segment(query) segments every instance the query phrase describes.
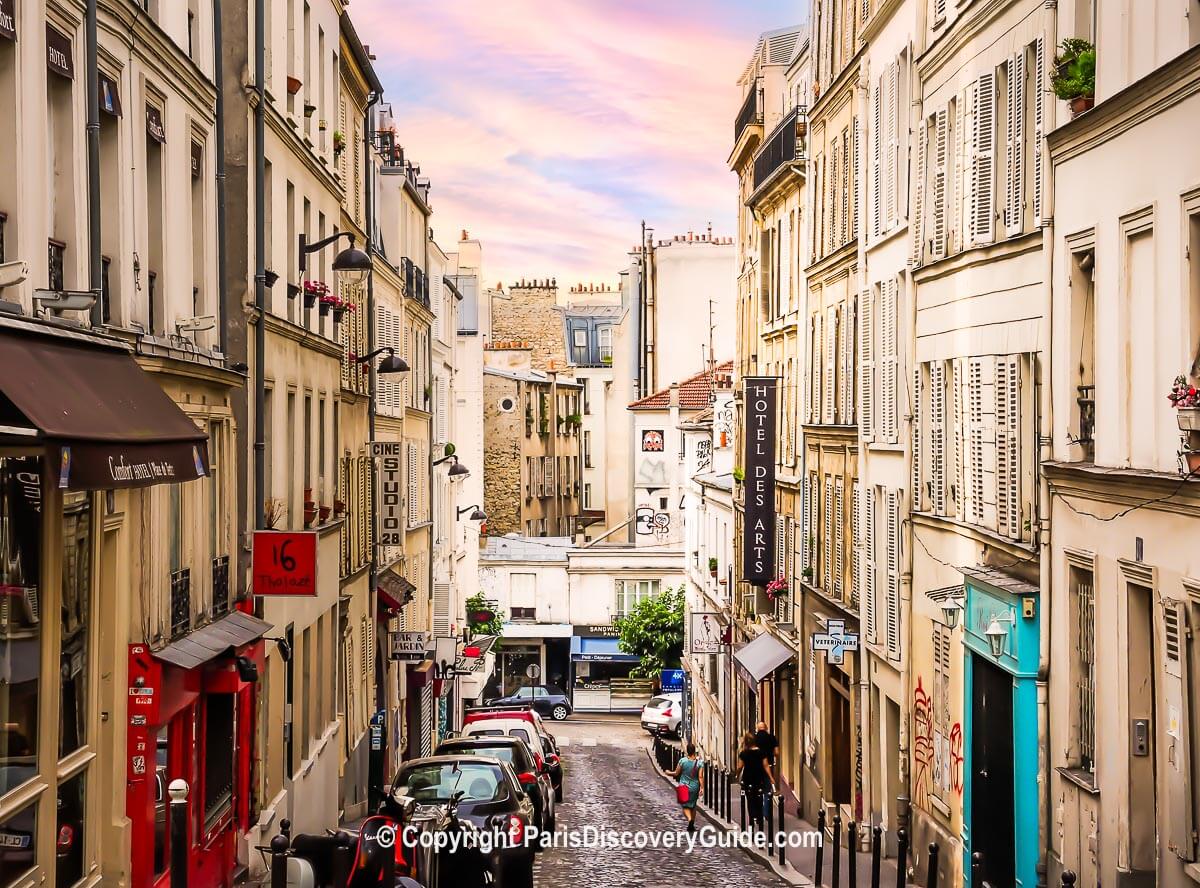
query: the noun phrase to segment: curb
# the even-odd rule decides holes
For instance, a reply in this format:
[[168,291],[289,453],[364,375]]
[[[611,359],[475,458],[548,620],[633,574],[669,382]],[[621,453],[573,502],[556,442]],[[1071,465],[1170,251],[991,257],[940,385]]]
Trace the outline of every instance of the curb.
[[[769,868],[779,877],[797,888],[816,888],[816,884],[811,879],[798,871],[788,863],[780,865],[775,857],[755,848],[742,846],[741,850],[756,863]],[[733,822],[724,820],[698,804],[695,810],[713,825],[731,831],[739,831],[739,825]],[[667,784],[673,786],[672,779],[658,767],[651,749],[644,748],[653,771]]]

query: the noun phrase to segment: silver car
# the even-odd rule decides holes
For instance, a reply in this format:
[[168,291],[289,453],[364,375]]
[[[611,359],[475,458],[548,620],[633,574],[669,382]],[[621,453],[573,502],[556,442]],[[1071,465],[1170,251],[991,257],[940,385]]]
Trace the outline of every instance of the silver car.
[[682,695],[674,692],[654,697],[643,707],[641,715],[641,727],[652,734],[658,734],[678,736],[683,712]]

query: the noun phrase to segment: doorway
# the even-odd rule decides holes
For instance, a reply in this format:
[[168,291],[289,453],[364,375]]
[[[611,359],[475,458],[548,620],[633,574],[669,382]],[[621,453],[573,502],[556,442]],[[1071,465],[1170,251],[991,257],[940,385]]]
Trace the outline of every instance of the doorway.
[[829,670],[829,704],[831,772],[830,777],[830,801],[840,805],[849,805],[852,801],[852,771],[855,739],[851,723],[851,707],[849,677],[841,670],[831,666]]
[[1013,681],[1009,674],[979,655],[972,657],[973,678],[972,729],[971,846],[975,876],[983,888],[1009,888],[1016,883],[1015,864],[1015,830],[1013,752]]

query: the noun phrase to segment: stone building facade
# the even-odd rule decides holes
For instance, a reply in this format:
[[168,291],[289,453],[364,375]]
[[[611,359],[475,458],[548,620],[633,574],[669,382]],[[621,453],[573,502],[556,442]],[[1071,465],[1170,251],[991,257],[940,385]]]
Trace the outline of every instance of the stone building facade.
[[490,291],[492,335],[492,344],[516,341],[527,343],[531,368],[541,371],[564,371],[568,365],[564,334],[564,308],[558,304],[558,291],[555,279],[530,281],[522,280],[510,286],[507,291],[501,287]]

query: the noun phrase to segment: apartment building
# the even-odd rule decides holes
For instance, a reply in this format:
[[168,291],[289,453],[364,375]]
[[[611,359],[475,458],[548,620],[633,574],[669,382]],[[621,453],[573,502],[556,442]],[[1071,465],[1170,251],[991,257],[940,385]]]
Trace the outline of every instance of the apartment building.
[[[1079,883],[1184,886],[1197,879],[1197,794],[1200,584],[1195,536],[1200,509],[1195,472],[1200,439],[1192,407],[1177,409],[1167,397],[1179,375],[1185,391],[1196,384],[1200,313],[1200,166],[1188,143],[1197,129],[1200,70],[1200,4],[1110,4],[1079,1],[1059,4],[1056,20],[1046,22],[1046,45],[1077,37],[1095,46],[1095,108],[1073,116],[1049,95],[1047,174],[1052,173],[1052,190],[1042,196],[1042,214],[1055,222],[1045,266],[1053,334],[1045,377],[1052,391],[1053,422],[1047,429],[1043,487],[1052,533],[1042,580],[1042,632],[1049,633],[1049,734],[1046,741],[1048,879],[1067,868],[1079,874]],[[1006,645],[1020,653],[1022,613],[1003,625]]]

